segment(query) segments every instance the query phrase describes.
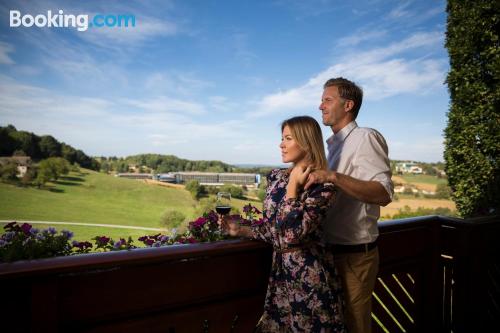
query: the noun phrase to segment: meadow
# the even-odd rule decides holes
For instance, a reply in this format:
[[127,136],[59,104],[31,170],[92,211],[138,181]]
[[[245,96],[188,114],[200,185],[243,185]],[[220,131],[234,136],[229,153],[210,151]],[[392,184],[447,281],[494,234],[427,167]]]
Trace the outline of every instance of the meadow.
[[[190,193],[184,189],[161,186],[143,181],[120,178],[82,168],[80,172],[73,172],[57,181],[49,184],[43,189],[0,183],[0,220],[15,221],[47,221],[47,223],[33,225],[38,228],[53,226],[59,231],[64,229],[71,230],[77,240],[88,240],[96,236],[106,235],[116,239],[121,237],[126,238],[130,236],[135,240],[140,236],[157,233],[161,231],[128,229],[115,227],[72,225],[68,223],[100,224],[162,229],[163,234],[169,232],[160,222],[162,214],[167,210],[176,210],[187,216],[184,225],[200,215],[195,211],[200,202],[193,199]],[[386,220],[406,206],[415,211],[418,207],[433,208],[443,207],[455,211],[455,204],[450,200],[442,200],[400,195],[400,198],[387,206],[381,208],[381,217]],[[447,180],[423,175],[405,175],[403,176],[394,176],[394,182],[414,184],[419,187],[425,185],[434,187]],[[241,211],[243,206],[251,201],[232,198],[232,205]],[[261,203],[253,201],[251,203],[260,209]],[[67,225],[54,224],[49,222],[67,222]]]
[[[23,187],[15,185],[0,183],[0,220],[15,221],[51,221],[44,224],[36,224],[35,227],[42,228],[53,226],[59,231],[65,229],[73,231],[77,240],[86,240],[98,235],[107,235],[115,238],[131,236],[135,239],[143,235],[157,233],[153,231],[105,227],[50,224],[50,222],[72,222],[157,228],[162,228],[160,221],[162,213],[166,210],[175,210],[184,214],[188,221],[197,217],[195,211],[197,201],[193,199],[190,193],[184,189],[172,188],[154,185],[149,185],[142,181],[121,178],[85,169],[78,173],[72,172],[65,177],[61,177],[57,182],[49,183],[45,189],[39,189],[35,187]],[[247,201],[234,199],[231,203],[241,211]]]

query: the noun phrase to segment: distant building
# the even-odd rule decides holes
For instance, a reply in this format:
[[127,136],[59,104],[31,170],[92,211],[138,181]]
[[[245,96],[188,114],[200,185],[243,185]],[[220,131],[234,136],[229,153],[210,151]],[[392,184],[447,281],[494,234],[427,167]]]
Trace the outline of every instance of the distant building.
[[396,172],[400,174],[405,173],[418,174],[422,174],[423,172],[422,168],[417,164],[414,162],[400,162],[396,164]]
[[216,186],[220,186],[226,184],[233,184],[243,186],[258,186],[261,178],[259,174],[239,173],[222,173],[200,172],[173,172],[169,173],[159,174],[152,175],[148,173],[119,173],[115,175],[118,177],[133,179],[153,179],[162,182],[182,184],[192,180],[198,181],[201,185]]
[[170,173],[175,177],[177,183],[185,183],[191,180],[197,180],[200,184],[205,185],[219,185],[230,184],[250,186],[257,186],[260,182],[260,175],[256,174],[238,173],[221,173],[199,172],[174,172]]
[[151,174],[147,173],[118,173],[114,176],[117,177],[132,179],[151,179],[153,178]]
[[18,177],[21,178],[23,177],[31,166],[32,162],[31,158],[28,156],[14,156],[10,157],[0,157],[0,166],[2,166],[9,163],[15,163],[17,166]]
[[168,174],[157,174],[153,176],[153,179],[158,180],[156,181],[171,183],[176,183],[176,176],[170,173],[166,173]]

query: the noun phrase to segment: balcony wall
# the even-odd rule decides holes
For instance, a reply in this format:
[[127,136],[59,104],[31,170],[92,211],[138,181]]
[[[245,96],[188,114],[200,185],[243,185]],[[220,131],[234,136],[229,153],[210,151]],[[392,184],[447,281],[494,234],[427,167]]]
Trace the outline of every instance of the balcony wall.
[[[272,250],[267,244],[255,241],[233,240],[214,243],[187,245],[63,257],[0,265],[0,316],[6,332],[251,332],[262,311]],[[483,332],[488,327],[498,327],[500,315],[499,267],[500,243],[496,239],[500,234],[500,221],[498,217],[466,220],[429,216],[427,217],[380,222],[380,247],[381,263],[379,276],[373,298],[374,332]]]

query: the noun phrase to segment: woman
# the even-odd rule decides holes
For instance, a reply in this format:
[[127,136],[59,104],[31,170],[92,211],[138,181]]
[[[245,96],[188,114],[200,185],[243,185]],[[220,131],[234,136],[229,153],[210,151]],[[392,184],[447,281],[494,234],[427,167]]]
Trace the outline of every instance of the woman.
[[264,313],[257,327],[257,332],[345,332],[340,295],[340,288],[331,253],[324,250],[321,240],[321,222],[334,197],[334,184],[317,184],[305,191],[303,187],[310,172],[315,169],[326,169],[327,165],[320,126],[312,117],[302,116],[285,120],[282,124],[282,140],[280,145],[283,163],[294,163],[290,169],[274,169],[267,178],[266,196],[264,202],[264,220],[261,224],[249,227],[230,221],[224,221],[223,225],[230,235],[249,237],[263,240],[274,245],[273,261],[264,308]]

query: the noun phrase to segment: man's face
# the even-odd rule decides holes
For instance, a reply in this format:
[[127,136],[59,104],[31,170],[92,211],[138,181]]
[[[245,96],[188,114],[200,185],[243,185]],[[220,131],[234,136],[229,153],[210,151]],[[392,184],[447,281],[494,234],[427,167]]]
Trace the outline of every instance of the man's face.
[[346,103],[347,101],[339,96],[338,87],[332,86],[324,89],[322,97],[322,101],[319,108],[322,112],[322,120],[324,125],[334,128],[340,127],[340,129],[348,123],[350,122],[349,110],[350,110]]

